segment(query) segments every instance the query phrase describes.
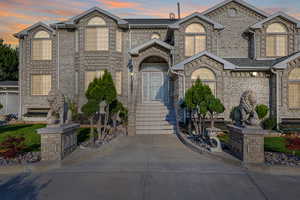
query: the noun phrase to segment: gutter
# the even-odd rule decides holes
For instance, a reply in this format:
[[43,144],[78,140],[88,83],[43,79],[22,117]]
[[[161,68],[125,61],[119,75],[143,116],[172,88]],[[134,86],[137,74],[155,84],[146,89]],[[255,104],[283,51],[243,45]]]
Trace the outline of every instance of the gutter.
[[271,72],[276,75],[276,125],[278,131],[279,127],[279,86],[278,82],[279,83],[278,79],[279,75],[278,77],[278,72],[273,68],[271,68]]

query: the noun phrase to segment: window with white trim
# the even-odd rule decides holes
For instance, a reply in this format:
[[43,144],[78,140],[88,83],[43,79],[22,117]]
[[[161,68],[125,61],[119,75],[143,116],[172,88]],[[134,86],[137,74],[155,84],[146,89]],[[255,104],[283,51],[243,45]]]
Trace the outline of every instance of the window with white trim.
[[116,33],[116,51],[121,52],[122,52],[122,32],[119,30],[117,30]]
[[206,32],[204,28],[201,24],[197,23],[193,23],[189,25],[188,25],[185,30],[185,55],[188,56],[192,56],[206,49]]
[[75,52],[78,52],[79,50],[79,31],[77,30],[75,30]]
[[208,85],[212,91],[213,94],[216,95],[216,81],[215,74],[209,69],[205,68],[201,68],[196,70],[192,73],[191,79],[193,84],[195,83],[197,79],[199,79],[201,80],[203,84]]
[[288,39],[287,30],[285,26],[279,23],[274,23],[270,25],[269,25],[266,31],[267,32],[266,39],[266,56],[271,57],[279,57],[286,56],[288,53],[288,49],[287,43]]
[[98,70],[96,71],[86,71],[85,74],[85,90],[87,90],[89,85],[95,78],[99,78],[103,76],[104,74],[104,70]]
[[31,95],[36,96],[44,96],[48,95],[51,89],[51,75],[31,75]]
[[109,30],[104,20],[100,17],[92,17],[94,18],[90,19],[86,27],[85,34],[85,50],[88,51],[107,51],[109,46]]
[[300,68],[294,68],[290,73],[288,79],[288,96],[289,108],[300,108]]
[[32,60],[51,60],[52,58],[52,42],[49,33],[45,31],[38,31],[34,36],[32,40]]

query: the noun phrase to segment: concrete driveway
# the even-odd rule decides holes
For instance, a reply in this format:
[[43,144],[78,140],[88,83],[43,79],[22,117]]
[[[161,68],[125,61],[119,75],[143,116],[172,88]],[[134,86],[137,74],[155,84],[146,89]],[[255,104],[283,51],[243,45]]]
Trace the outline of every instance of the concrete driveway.
[[220,199],[237,200],[256,200],[265,199],[274,200],[279,199],[300,200],[300,177],[267,175],[247,172],[238,167],[229,165],[194,152],[186,147],[173,135],[144,135],[133,137],[125,137],[121,143],[115,145],[108,151],[100,152],[94,157],[78,164],[68,165],[58,169],[38,174],[20,174],[16,176],[0,176],[0,200],[7,200],[19,199],[24,200],[45,199],[58,200],[63,199],[106,200],[178,200],[191,200],[195,199],[214,200]]

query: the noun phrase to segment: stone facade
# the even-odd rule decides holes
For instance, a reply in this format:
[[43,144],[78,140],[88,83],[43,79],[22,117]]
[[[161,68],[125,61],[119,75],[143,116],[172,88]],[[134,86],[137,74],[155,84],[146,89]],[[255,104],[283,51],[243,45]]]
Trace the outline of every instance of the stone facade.
[[[292,68],[299,67],[298,59],[291,60],[284,68],[276,69],[275,64],[294,55],[293,53],[300,50],[299,23],[294,19],[288,18],[284,15],[279,15],[273,18],[259,10],[240,1],[233,0],[209,10],[201,14],[197,13],[182,19],[122,19],[98,8],[94,8],[65,22],[61,22],[50,26],[37,24],[16,34],[20,41],[20,87],[21,103],[20,117],[27,113],[29,108],[47,108],[46,96],[32,96],[30,78],[31,74],[50,74],[52,78],[52,88],[59,88],[63,93],[77,102],[80,108],[86,101],[85,94],[85,72],[90,71],[107,69],[112,75],[115,81],[117,71],[122,71],[122,94],[117,97],[129,108],[130,127],[134,130],[136,104],[140,103],[140,98],[142,94],[141,81],[141,65],[150,57],[158,57],[168,64],[170,80],[169,94],[174,103],[181,102],[185,92],[191,85],[191,74],[196,70],[203,67],[211,70],[216,75],[216,96],[222,100],[227,110],[221,117],[228,121],[230,111],[238,102],[240,95],[246,90],[250,89],[258,93],[258,102],[268,105],[271,109],[271,115],[278,116],[279,121],[284,118],[297,118],[299,114],[298,110],[290,110],[287,105],[287,79],[289,72]],[[279,59],[266,57],[265,31],[267,26],[275,22],[283,23],[288,29],[288,57]],[[88,21],[97,16],[104,20],[109,31],[109,49],[105,51],[85,51],[85,29]],[[202,24],[206,32],[206,50],[210,55],[185,57],[185,28],[192,23]],[[44,30],[50,33],[52,42],[52,61],[32,61],[31,56],[32,37],[38,30]],[[116,33],[119,29],[122,34],[122,52],[116,51]],[[154,32],[160,35],[159,42],[150,39]],[[232,67],[226,68],[228,58],[237,59],[235,63],[230,63]],[[253,24],[259,23],[266,19],[261,28],[252,28]],[[172,67],[183,62],[184,66],[178,70]],[[140,49],[138,54],[130,52],[136,48]],[[239,62],[241,58],[246,59],[247,63]],[[268,64],[257,64],[261,60]],[[78,39],[75,38],[78,32]],[[173,26],[176,22],[177,26]]]

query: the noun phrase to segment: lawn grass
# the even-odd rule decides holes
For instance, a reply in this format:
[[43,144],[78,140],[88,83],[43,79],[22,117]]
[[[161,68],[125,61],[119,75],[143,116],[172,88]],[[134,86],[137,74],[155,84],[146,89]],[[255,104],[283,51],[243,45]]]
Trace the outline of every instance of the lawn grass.
[[[47,125],[37,124],[24,124],[20,125],[15,125],[1,126],[0,129],[0,143],[2,142],[9,136],[21,137],[22,135],[25,139],[24,143],[26,147],[26,151],[40,151],[40,136],[37,132],[37,129],[42,128],[43,128]],[[89,128],[80,128],[78,132],[77,131],[78,143],[80,143],[86,141],[89,137]]]

